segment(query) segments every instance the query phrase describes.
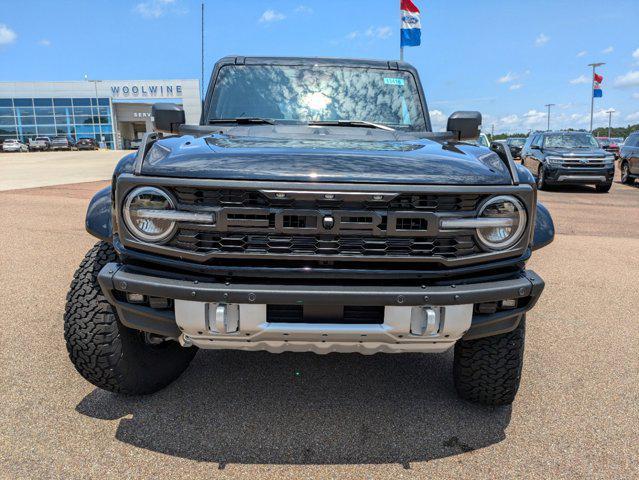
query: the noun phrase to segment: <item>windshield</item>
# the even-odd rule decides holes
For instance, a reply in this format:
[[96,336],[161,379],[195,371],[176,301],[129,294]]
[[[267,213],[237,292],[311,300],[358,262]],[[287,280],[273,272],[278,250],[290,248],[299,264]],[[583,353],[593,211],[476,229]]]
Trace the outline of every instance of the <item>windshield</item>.
[[396,128],[417,131],[425,130],[425,120],[415,80],[409,72],[383,69],[327,66],[278,66],[257,65],[253,66],[226,66],[221,69],[214,88],[208,120],[231,119],[242,117],[249,118],[253,117],[269,119],[278,122],[305,123],[313,121],[363,121],[381,124]]
[[508,139],[508,143],[513,146],[518,147],[523,147],[524,143],[525,145],[526,139],[524,138],[510,138],[512,139]]
[[565,134],[552,134],[545,136],[544,144],[544,148],[598,148],[599,145],[594,137],[588,133],[567,133]]

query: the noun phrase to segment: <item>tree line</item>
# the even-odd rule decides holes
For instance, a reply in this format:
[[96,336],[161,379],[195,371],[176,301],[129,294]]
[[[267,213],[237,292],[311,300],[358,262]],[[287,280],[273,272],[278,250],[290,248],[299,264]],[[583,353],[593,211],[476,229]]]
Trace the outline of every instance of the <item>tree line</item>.
[[[635,131],[639,131],[639,124],[635,124],[624,127],[615,127],[611,128],[611,137],[620,137],[625,139],[629,134]],[[501,140],[516,137],[526,138],[531,132],[525,133],[506,133],[496,134],[490,138],[492,140]],[[608,127],[600,127],[593,130],[593,135],[597,137],[608,137]],[[575,129],[566,129],[566,131],[579,131]]]

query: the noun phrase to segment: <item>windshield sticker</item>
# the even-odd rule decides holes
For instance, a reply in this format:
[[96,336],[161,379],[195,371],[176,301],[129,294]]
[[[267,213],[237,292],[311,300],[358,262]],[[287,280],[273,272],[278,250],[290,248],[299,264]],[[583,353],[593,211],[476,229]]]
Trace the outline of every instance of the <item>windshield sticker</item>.
[[384,78],[384,83],[388,85],[404,86],[405,84],[405,80],[401,78]]

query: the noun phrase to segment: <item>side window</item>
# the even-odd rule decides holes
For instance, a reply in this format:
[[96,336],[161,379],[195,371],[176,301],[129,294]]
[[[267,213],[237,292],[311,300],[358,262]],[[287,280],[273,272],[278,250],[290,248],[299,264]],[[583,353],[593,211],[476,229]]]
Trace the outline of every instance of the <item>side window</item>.
[[634,133],[636,134],[629,135],[631,136],[626,140],[625,145],[631,147],[637,147],[639,143],[639,134]]
[[533,141],[533,145],[535,145],[541,147],[542,145],[544,136],[542,135],[537,135]]

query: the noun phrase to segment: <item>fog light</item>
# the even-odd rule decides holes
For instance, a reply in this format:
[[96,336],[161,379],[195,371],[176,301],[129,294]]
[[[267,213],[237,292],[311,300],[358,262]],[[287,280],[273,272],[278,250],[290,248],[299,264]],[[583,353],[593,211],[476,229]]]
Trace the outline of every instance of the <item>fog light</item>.
[[513,309],[517,307],[517,299],[507,299],[502,301],[500,305],[501,309]]
[[127,296],[127,300],[129,303],[140,304],[145,303],[145,297],[143,294],[137,293],[127,293],[126,298]]

